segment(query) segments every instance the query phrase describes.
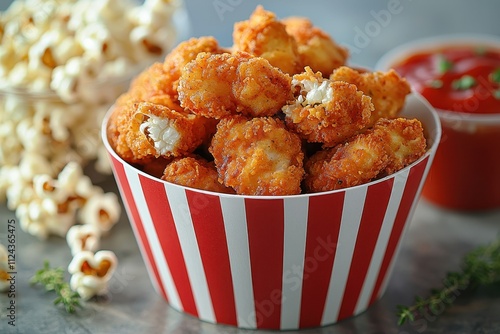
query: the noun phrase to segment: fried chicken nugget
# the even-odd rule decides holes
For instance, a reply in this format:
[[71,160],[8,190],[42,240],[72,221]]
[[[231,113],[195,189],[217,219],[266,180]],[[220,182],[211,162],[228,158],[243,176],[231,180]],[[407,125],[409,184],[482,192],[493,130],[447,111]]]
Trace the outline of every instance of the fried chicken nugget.
[[287,33],[285,25],[279,21],[274,13],[267,11],[259,4],[248,20],[235,23],[233,31],[233,47],[234,51],[243,51],[266,59],[274,66],[291,75],[298,73],[302,70],[303,66],[301,62],[300,56],[295,39]]
[[163,69],[167,80],[171,83],[167,89],[166,93],[177,99],[177,91],[178,81],[180,77],[182,68],[189,62],[195,59],[199,53],[204,52],[215,54],[223,53],[227,51],[219,46],[218,42],[214,37],[208,36],[204,36],[197,38],[191,38],[178,44],[165,58],[163,65]]
[[185,113],[174,110],[162,105],[146,102],[135,103],[133,108],[134,112],[128,123],[127,131],[124,132],[126,143],[132,152],[135,159],[140,160],[145,158],[172,157],[178,157],[192,152],[205,140],[214,132],[216,121],[192,114]]
[[125,104],[119,104],[117,100],[114,106],[112,112],[109,117],[106,132],[108,141],[110,145],[117,154],[126,161],[133,163],[138,163],[134,160],[132,152],[126,143],[124,137],[122,136],[123,124],[121,121],[123,114],[128,113],[128,106]]
[[304,175],[303,164],[304,155],[302,151],[300,138],[295,134],[287,130],[284,124],[281,120],[270,117],[248,119],[239,115],[222,119],[218,125],[209,150],[212,154],[219,174],[219,180],[227,186],[234,188],[237,194],[254,195],[292,195],[301,193],[301,181]]
[[382,131],[385,135],[386,149],[390,158],[388,164],[382,172],[383,176],[392,174],[412,163],[421,157],[425,153],[427,145],[422,124],[418,119],[413,119],[395,118],[397,119],[379,119],[375,125],[375,131]]
[[292,86],[296,93],[296,98],[293,104],[288,104],[282,108],[287,126],[309,142],[318,142],[330,147],[342,142],[366,127],[369,122],[371,113],[374,108],[371,98],[358,91],[356,86],[345,82],[333,81],[323,78],[320,72],[315,73],[307,66],[305,72],[292,77]]
[[374,124],[379,118],[395,118],[404,106],[406,96],[411,92],[410,86],[405,79],[399,76],[396,71],[392,70],[385,72],[378,71],[374,72],[367,72],[361,73],[349,67],[343,66],[337,69],[331,74],[330,79],[344,81],[355,85],[365,94],[371,97],[375,108],[370,119],[370,126]]
[[172,84],[169,78],[164,70],[163,63],[156,62],[144,70],[132,81],[128,90],[128,97],[124,98],[136,101],[145,101],[154,96],[163,95],[169,95],[171,99],[173,99],[170,93]]
[[183,158],[177,158],[167,165],[161,177],[163,180],[187,187],[222,193],[234,194],[235,192],[232,188],[222,185],[218,180],[218,174],[214,164],[207,161],[201,158],[187,157]]
[[377,122],[374,127],[335,147],[320,151],[311,156],[305,164],[306,174],[304,184],[307,192],[319,192],[345,188],[367,183],[375,178],[391,174],[412,163],[425,153],[426,141],[421,123],[415,119],[397,118],[399,119],[382,119]]
[[201,53],[183,68],[178,87],[180,105],[196,114],[214,118],[221,118],[232,114],[241,113],[248,116],[270,116],[276,114],[287,101],[292,98],[291,85],[291,77],[274,67],[265,58],[255,57],[245,52],[237,52],[233,54],[217,54]]
[[121,95],[114,104],[114,109],[109,119],[107,133],[110,144],[118,155],[128,162],[141,164],[148,163],[151,159],[143,157],[138,159],[127,144],[126,135],[131,120],[135,112],[134,105],[139,102],[145,101],[163,105],[180,112],[183,110],[177,102],[167,93],[169,85],[164,72],[162,63],[155,63],[140,73],[131,83],[128,91]]
[[302,64],[310,66],[313,71],[320,71],[326,79],[332,73],[334,69],[344,65],[349,55],[349,53],[347,49],[339,45],[325,32],[319,28],[314,26],[309,19],[301,17],[289,17],[280,21],[285,25],[287,33],[293,37],[297,43],[298,49]]

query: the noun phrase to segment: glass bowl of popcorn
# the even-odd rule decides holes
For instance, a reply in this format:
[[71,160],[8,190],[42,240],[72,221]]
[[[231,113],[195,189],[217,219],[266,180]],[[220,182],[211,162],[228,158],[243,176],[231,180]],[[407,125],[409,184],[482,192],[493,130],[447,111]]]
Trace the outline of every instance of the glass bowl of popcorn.
[[[163,58],[188,26],[181,1],[149,0],[144,1],[100,0],[35,0],[25,1],[15,0],[0,16],[0,202],[6,202],[8,208],[15,211],[24,230],[40,238],[45,238],[52,234],[63,236],[74,223],[93,219],[84,216],[83,212],[94,212],[97,220],[102,220],[102,232],[106,232],[119,218],[119,203],[117,199],[90,201],[90,198],[114,197],[95,185],[112,172],[100,136],[100,125],[107,109],[128,86],[133,77],[146,66]],[[85,209],[92,202],[94,207]]]

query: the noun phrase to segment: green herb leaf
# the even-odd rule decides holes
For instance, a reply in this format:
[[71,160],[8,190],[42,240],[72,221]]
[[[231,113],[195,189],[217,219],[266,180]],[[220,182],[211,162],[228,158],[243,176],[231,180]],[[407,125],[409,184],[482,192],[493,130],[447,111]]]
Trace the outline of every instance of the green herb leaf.
[[39,284],[45,287],[45,291],[54,291],[58,297],[52,302],[56,305],[62,303],[68,313],[74,313],[77,307],[81,307],[79,294],[71,289],[69,285],[64,278],[64,270],[61,268],[50,268],[49,262],[45,260],[43,268],[37,271],[30,281],[31,284]]
[[477,82],[475,78],[469,75],[465,75],[458,79],[453,81],[452,84],[452,88],[456,90],[466,90],[471,88],[476,85]]
[[500,85],[500,67],[498,68],[496,68],[490,75],[490,79],[492,82],[499,83]]
[[469,253],[463,258],[461,271],[453,272],[448,273],[443,281],[445,285],[438,289],[432,289],[429,297],[425,298],[419,297],[415,297],[413,305],[409,306],[397,305],[398,325],[402,325],[407,321],[412,321],[417,317],[424,314],[427,310],[432,311],[434,315],[438,315],[439,306],[444,305],[444,306],[451,305],[456,298],[450,298],[458,296],[460,291],[480,285],[488,285],[500,282],[500,238],[485,246],[479,247]]
[[438,89],[443,87],[443,81],[438,79],[434,80],[433,80],[428,83],[428,86],[434,88]]
[[398,320],[398,324],[399,326],[403,325],[406,321],[414,321],[414,315],[412,311],[408,308],[405,306],[399,305],[397,306],[398,310],[398,315],[399,319]]
[[440,74],[443,74],[447,72],[452,69],[453,65],[453,64],[450,60],[446,59],[444,55],[439,55],[438,58],[438,70]]
[[496,99],[500,100],[500,89],[495,91],[494,91],[493,95]]

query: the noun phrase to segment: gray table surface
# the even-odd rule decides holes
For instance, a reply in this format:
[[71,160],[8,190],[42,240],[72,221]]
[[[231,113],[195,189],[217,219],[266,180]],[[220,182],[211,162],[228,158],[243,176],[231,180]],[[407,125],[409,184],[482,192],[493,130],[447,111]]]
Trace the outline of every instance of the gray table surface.
[[[415,295],[424,295],[432,288],[440,285],[447,271],[458,269],[461,258],[468,251],[495,238],[500,231],[500,211],[471,214],[452,212],[437,208],[421,199],[406,235],[385,295],[364,313],[331,326],[301,331],[303,333],[500,333],[500,286],[485,287],[461,294],[455,304],[437,317],[430,317],[416,324],[396,327],[396,305],[410,303]],[[107,298],[87,304],[78,314],[68,315],[60,308],[51,305],[51,295],[29,286],[28,280],[41,265],[44,259],[50,259],[52,264],[65,267],[72,258],[64,239],[54,237],[42,242],[17,229],[16,328],[9,327],[5,316],[9,298],[4,294],[0,294],[0,333],[247,333],[266,333],[262,331],[248,331],[205,323],[171,309],[154,291],[148,277],[127,219],[124,213],[120,221],[102,243],[102,248],[113,250],[118,256],[120,263],[110,285],[110,294]],[[259,2],[267,9],[273,10],[281,17],[292,15],[308,16],[318,25],[327,31],[339,42],[351,48],[351,63],[372,67],[384,52],[407,40],[441,34],[456,33],[483,33],[500,35],[500,2],[493,0],[463,0],[417,1],[408,0],[372,1],[368,0],[348,1],[330,1],[267,0]],[[233,22],[248,18],[256,2],[236,0],[184,0],[192,28],[184,36],[214,35],[223,45],[230,45]],[[6,245],[6,224],[9,219],[17,218],[0,203],[0,242]],[[376,21],[377,13],[388,9],[391,3],[399,4],[400,11],[384,21]],[[363,39],[358,36],[371,26],[376,28],[373,22],[381,22],[368,39]],[[101,185],[108,191],[116,191],[114,180],[110,177]],[[227,10],[223,12],[215,10],[218,3],[225,3]],[[4,10],[11,1],[0,0],[0,10]]]

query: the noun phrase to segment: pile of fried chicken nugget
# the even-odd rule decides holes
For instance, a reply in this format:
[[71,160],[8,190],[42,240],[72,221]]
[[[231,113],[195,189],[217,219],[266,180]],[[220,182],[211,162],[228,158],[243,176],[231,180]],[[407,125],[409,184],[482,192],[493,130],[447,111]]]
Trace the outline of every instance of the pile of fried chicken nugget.
[[115,152],[126,161],[152,175],[176,184],[216,192],[247,195],[289,195],[327,191],[359,185],[393,173],[417,160],[426,151],[426,141],[421,123],[417,120],[397,117],[410,91],[410,85],[393,70],[386,72],[371,72],[346,66],[349,52],[306,18],[298,17],[278,19],[276,15],[258,6],[248,20],[235,23],[232,48],[224,48],[212,37],[193,38],[181,43],[166,56],[163,63],[155,63],[136,77],[128,90],[116,102],[108,124],[108,139]]

